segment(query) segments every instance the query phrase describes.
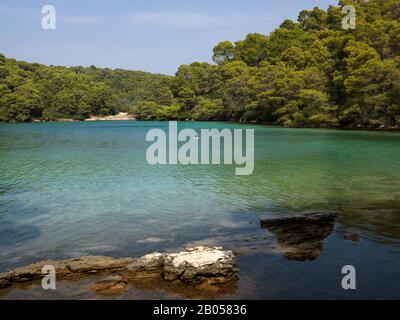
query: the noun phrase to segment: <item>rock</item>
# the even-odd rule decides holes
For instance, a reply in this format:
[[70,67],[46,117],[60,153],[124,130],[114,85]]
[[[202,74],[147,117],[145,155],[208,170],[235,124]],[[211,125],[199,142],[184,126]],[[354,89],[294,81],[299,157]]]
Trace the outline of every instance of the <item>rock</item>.
[[80,258],[68,261],[65,266],[73,273],[95,273],[101,271],[107,271],[107,270],[111,271],[122,270],[126,268],[126,266],[133,262],[135,260],[132,258],[115,259],[110,257],[98,256],[85,256]]
[[137,243],[146,244],[154,244],[164,242],[171,242],[171,239],[166,239],[154,237],[150,237],[142,240],[138,240]]
[[352,241],[354,242],[358,242],[360,239],[360,235],[356,233],[348,233],[344,234],[343,238],[346,240]]
[[309,260],[313,260],[321,255],[323,248],[323,240],[329,236],[333,230],[335,220],[338,214],[337,212],[327,212],[325,213],[311,213],[287,218],[263,220],[261,222],[261,227],[269,230],[275,234],[277,239],[278,249],[283,252],[285,257],[289,260],[297,260],[302,261]]
[[136,259],[125,268],[128,270],[151,270],[159,268],[162,268],[164,264],[165,254],[157,253],[159,252],[154,252],[141,257]]
[[3,288],[8,286],[9,284],[9,277],[8,273],[6,274],[7,273],[4,273],[0,274],[0,288]]
[[135,120],[135,118],[127,113],[120,112],[120,113],[116,115],[104,116],[92,116],[89,118],[84,120],[87,121],[120,121]]
[[127,265],[133,262],[134,258],[114,259],[109,257],[95,256],[85,256],[77,259],[67,260],[45,260],[24,267],[18,268],[9,272],[0,274],[0,288],[3,288],[14,283],[32,280],[43,277],[42,268],[47,265],[53,266],[55,268],[57,277],[60,278],[91,273],[104,272],[112,272],[126,269]]
[[176,280],[186,283],[201,282],[208,278],[214,278],[216,283],[225,283],[235,278],[237,270],[238,272],[236,258],[232,251],[224,251],[219,247],[206,247],[200,246],[177,253],[168,254],[165,258],[163,271],[164,275],[164,279],[169,281]]
[[177,253],[162,253],[156,252],[137,258],[127,258],[117,259],[101,256],[86,256],[75,259],[58,261],[52,260],[41,261],[12,271],[0,274],[0,289],[17,283],[43,278],[42,268],[46,265],[55,266],[57,279],[68,278],[93,274],[105,274],[110,276],[91,287],[95,291],[123,289],[128,281],[145,281],[154,279],[167,280],[174,280],[185,283],[198,283],[207,280],[209,284],[222,284],[234,279],[238,270],[236,264],[236,256],[230,251],[224,251],[220,248],[199,246]]
[[116,274],[118,275],[114,275],[106,277],[103,281],[106,282],[110,282],[117,283],[123,281],[124,281],[124,279],[122,275]]
[[109,294],[107,293],[113,294],[117,291],[122,291],[125,287],[127,283],[127,282],[122,275],[114,275],[108,277],[97,283],[91,286],[90,288],[92,291],[99,292],[103,294]]
[[63,275],[68,272],[64,261],[44,260],[24,267],[18,268],[12,271],[6,273],[0,274],[0,289],[2,286],[2,280],[7,279],[8,283],[21,282],[31,280],[43,276],[42,268],[47,265],[51,265],[55,267],[59,275]]
[[205,292],[210,293],[217,293],[220,289],[219,287],[214,285],[214,283],[208,280],[209,281],[205,281],[199,285],[199,289]]
[[56,121],[58,122],[77,122],[78,120],[67,118],[61,118]]

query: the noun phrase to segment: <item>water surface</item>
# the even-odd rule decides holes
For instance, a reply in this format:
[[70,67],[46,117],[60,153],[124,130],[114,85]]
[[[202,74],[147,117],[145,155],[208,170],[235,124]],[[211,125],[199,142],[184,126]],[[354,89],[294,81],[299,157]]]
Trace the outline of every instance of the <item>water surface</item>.
[[[232,128],[255,128],[255,170],[251,176],[236,176],[233,165],[150,166],[146,161],[145,153],[149,143],[144,140],[150,128],[168,128],[168,122],[97,122],[79,123],[0,124],[0,272],[45,258],[65,258],[87,255],[134,256],[156,250],[171,250],[198,243],[222,245],[239,253],[240,280],[236,292],[226,298],[400,298],[400,133],[309,129],[291,129],[223,123],[179,123],[179,128]],[[280,252],[272,249],[275,243],[274,234],[260,228],[260,219],[290,216],[311,211],[340,211],[333,232],[324,242],[324,250],[316,260],[304,262],[287,260]],[[348,263],[357,268],[357,290],[349,292],[341,289],[341,267]],[[348,241],[343,238],[348,232],[360,235],[360,241]]]

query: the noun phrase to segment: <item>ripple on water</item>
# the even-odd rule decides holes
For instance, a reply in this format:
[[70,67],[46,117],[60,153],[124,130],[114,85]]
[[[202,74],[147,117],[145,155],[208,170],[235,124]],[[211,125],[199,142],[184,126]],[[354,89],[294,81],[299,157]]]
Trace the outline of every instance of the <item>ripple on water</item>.
[[[263,218],[295,215],[307,211],[342,210],[334,229],[337,234],[352,230],[362,236],[359,243],[341,244],[342,239],[335,244],[343,250],[349,246],[365,249],[371,256],[385,251],[385,258],[395,266],[398,259],[400,204],[400,135],[396,133],[349,132],[330,130],[302,130],[215,123],[184,123],[181,127],[206,128],[256,128],[255,170],[251,176],[235,176],[235,165],[205,165],[151,166],[146,163],[145,155],[148,144],[145,140],[146,131],[154,127],[167,128],[168,123],[148,122],[124,122],[118,123],[29,124],[0,125],[0,270],[44,258],[70,257],[75,254],[104,254],[118,256],[137,255],[148,251],[175,248],[207,239],[232,248],[259,248],[269,248],[273,236],[260,229],[256,222]],[[340,255],[333,246],[323,252],[319,261],[325,261],[325,255],[334,262]],[[276,256],[262,256],[260,261],[290,268]],[[374,266],[374,263],[360,255],[356,261]],[[256,279],[263,284],[258,290],[269,290],[266,281]],[[244,262],[245,270],[251,270],[251,264]],[[297,279],[293,271],[289,279]],[[383,248],[389,248],[393,253],[387,253]],[[388,275],[395,276],[390,269]]]

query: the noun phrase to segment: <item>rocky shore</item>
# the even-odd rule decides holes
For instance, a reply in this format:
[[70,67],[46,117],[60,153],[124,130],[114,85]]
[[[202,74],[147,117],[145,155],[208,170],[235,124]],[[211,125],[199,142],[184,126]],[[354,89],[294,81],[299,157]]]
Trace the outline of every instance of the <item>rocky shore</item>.
[[[85,299],[99,298],[103,295],[111,295],[119,299],[131,298],[137,295],[141,297],[148,295],[152,297],[160,296],[169,298],[210,299],[228,296],[235,293],[237,287],[238,271],[236,255],[231,251],[224,250],[220,247],[215,247],[216,241],[187,244],[188,248],[179,252],[155,252],[139,257],[130,257],[118,259],[104,256],[87,256],[66,260],[46,260],[0,274],[0,299],[38,298]],[[236,254],[257,254],[274,252],[280,252],[289,260],[304,261],[317,259],[322,253],[325,239],[333,232],[338,212],[314,212],[288,217],[260,220],[261,229],[267,229],[270,235],[248,238],[240,237],[231,241],[221,238],[219,242],[230,248],[235,248]],[[52,294],[44,292],[41,286],[42,279],[46,274],[42,271],[44,266],[54,266],[57,282],[57,292]],[[344,238],[354,241],[359,241],[359,237],[354,234],[346,233]]]
[[154,252],[138,258],[126,258],[118,259],[102,256],[88,256],[67,260],[46,260],[0,274],[0,289],[8,288],[23,283],[28,283],[40,279],[45,275],[42,271],[44,266],[53,266],[56,271],[57,280],[81,279],[86,276],[97,275],[103,276],[100,282],[91,283],[90,290],[97,292],[118,292],[124,289],[127,285],[140,282],[142,286],[146,286],[145,282],[152,282],[157,281],[161,283],[166,282],[174,284],[196,285],[196,290],[213,291],[218,291],[218,286],[222,286],[237,279],[238,270],[236,257],[232,251],[225,251],[219,247],[209,247],[200,246],[173,253],[164,253]]
[[37,123],[56,122],[60,122],[64,123],[69,122],[80,122],[84,121],[85,122],[106,121],[127,121],[136,120],[135,117],[129,114],[124,112],[119,113],[115,115],[103,116],[92,116],[89,118],[83,120],[68,118],[59,118],[55,120],[43,119],[32,119],[32,121],[30,122]]
[[89,118],[84,120],[87,121],[120,121],[135,120],[135,118],[127,113],[124,113],[120,112],[120,113],[116,115],[104,116],[92,116]]

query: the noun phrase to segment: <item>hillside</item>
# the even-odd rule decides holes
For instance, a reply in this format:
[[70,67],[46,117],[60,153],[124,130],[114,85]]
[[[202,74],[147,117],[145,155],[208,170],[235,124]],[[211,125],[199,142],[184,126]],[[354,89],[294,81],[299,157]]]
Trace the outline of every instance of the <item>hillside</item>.
[[[213,50],[213,63],[199,62],[181,66],[173,77],[131,71],[76,67],[72,68],[52,67],[17,61],[0,56],[0,121],[30,121],[35,118],[48,119],[67,118],[84,119],[92,115],[107,115],[122,111],[130,112],[135,118],[145,120],[222,120],[256,122],[296,127],[400,128],[400,2],[396,0],[345,0],[325,11],[317,8],[300,12],[297,23],[287,19],[274,31],[267,35],[254,33],[235,43],[224,41],[216,45]],[[356,29],[343,30],[342,25],[342,7],[347,4],[354,5],[357,14]]]
[[15,121],[22,122],[31,121],[35,119],[44,120],[70,119],[81,120],[88,118],[92,115],[97,116],[113,115],[117,113],[126,111],[137,102],[148,99],[154,101],[158,101],[158,96],[163,86],[169,86],[170,77],[166,76],[137,71],[102,69],[92,66],[88,68],[80,67],[70,67],[72,68],[49,66],[29,63],[7,58],[0,54],[0,121]]
[[[400,0],[350,1],[340,1],[339,6],[330,6],[327,12],[318,8],[301,11],[297,22],[286,20],[274,31],[268,35],[254,33],[235,43],[224,41],[215,46],[213,58],[215,64],[195,63],[181,66],[172,82],[173,103],[165,106],[147,102],[137,104],[134,110],[136,118],[151,119],[174,118],[179,119],[251,121],[295,127],[346,127],[391,128],[400,126]],[[343,30],[342,25],[342,7],[347,4],[355,6],[357,17],[355,30]]]

